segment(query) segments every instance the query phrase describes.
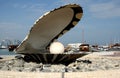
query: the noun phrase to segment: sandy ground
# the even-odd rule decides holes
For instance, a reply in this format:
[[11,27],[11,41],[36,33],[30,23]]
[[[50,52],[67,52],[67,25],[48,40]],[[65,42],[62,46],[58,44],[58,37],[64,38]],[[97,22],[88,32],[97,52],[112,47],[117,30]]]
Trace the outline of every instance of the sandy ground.
[[[116,69],[114,70],[109,70],[101,71],[103,70],[98,71],[82,72],[68,72],[70,73],[64,72],[65,73],[59,72],[51,72],[53,73],[49,72],[45,73],[47,72],[23,72],[7,71],[0,71],[0,78],[120,78],[120,69]],[[89,58],[87,59],[92,58],[102,58],[106,57],[104,58],[120,59],[120,57],[119,53],[116,52],[111,53],[107,53],[106,55],[106,52],[100,53],[96,53],[98,52],[91,54],[90,54],[81,58],[85,59],[83,58]],[[5,58],[1,60],[0,58],[0,62],[1,61],[12,59],[13,59],[13,56],[0,56],[1,57]],[[117,57],[116,54],[117,53]]]

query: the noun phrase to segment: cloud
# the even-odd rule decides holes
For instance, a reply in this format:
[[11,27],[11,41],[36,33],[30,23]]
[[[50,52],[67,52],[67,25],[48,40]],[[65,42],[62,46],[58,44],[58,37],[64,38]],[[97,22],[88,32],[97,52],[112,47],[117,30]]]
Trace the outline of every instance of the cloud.
[[[19,25],[15,23],[7,23],[3,22],[1,23],[0,24],[0,28],[4,28],[8,27],[6,28],[16,27],[18,28],[19,27],[15,25]],[[12,29],[13,29],[14,28],[12,28]]]
[[101,18],[109,18],[120,17],[120,6],[116,3],[118,2],[113,1],[115,2],[112,1],[111,2],[101,3],[96,3],[95,5],[95,3],[91,5],[90,4],[89,10],[90,8],[90,11],[94,17]]
[[47,5],[45,4],[41,4],[37,3],[39,4],[33,4],[29,5],[29,9],[28,7],[29,11],[40,12],[46,12],[48,10],[46,9]]
[[60,5],[58,6],[69,4],[83,4],[87,2],[89,0],[60,0],[56,2],[55,1],[55,5]]
[[46,12],[47,9],[44,7],[47,7],[47,5],[42,3],[43,4],[39,3],[34,4],[32,3],[28,3],[26,4],[22,3],[24,4],[15,3],[11,5],[13,6],[13,7],[17,9],[24,9],[25,11],[34,12]]
[[1,28],[0,33],[0,37],[3,39],[7,38],[12,39],[18,38],[16,39],[18,39],[22,37],[23,39],[23,36],[27,33],[23,30],[27,29],[23,26],[15,23],[8,23],[2,22],[4,23],[0,23],[0,30]]

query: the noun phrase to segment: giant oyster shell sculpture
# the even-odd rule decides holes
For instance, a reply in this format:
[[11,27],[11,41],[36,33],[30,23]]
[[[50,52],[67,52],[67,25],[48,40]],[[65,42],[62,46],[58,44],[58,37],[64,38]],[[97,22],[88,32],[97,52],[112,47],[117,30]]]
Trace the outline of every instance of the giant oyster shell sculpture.
[[86,55],[86,53],[69,54],[68,53],[52,54],[51,54],[49,50],[50,44],[57,40],[57,39],[63,35],[77,24],[80,20],[83,14],[83,10],[82,9],[79,5],[75,4],[67,4],[69,5],[62,6],[59,8],[55,9],[52,11],[46,13],[37,20],[31,29],[29,33],[25,39],[23,41],[17,48],[15,51],[16,51],[16,53],[24,54],[26,56],[24,57],[26,61],[32,61],[46,63],[60,63],[67,64],[82,56]]

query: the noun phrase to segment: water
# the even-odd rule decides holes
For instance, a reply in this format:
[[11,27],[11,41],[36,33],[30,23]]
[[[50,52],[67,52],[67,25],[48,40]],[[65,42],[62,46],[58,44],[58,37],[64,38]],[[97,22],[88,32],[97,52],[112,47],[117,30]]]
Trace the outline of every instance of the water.
[[8,49],[0,49],[0,55],[15,55],[15,52],[9,52]]

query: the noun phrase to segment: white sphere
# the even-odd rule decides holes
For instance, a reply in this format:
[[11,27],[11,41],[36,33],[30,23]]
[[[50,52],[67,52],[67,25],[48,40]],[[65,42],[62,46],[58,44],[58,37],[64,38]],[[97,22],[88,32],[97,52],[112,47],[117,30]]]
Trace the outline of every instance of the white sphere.
[[53,42],[50,46],[50,53],[53,54],[59,54],[64,53],[64,45],[62,43],[58,42]]

